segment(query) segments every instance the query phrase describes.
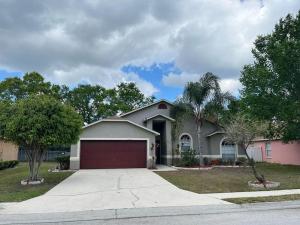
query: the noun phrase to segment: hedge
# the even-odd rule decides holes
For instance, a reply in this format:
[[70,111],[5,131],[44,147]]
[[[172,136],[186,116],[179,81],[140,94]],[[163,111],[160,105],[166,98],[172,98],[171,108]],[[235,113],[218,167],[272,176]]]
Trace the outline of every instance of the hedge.
[[11,168],[15,167],[18,163],[18,161],[16,160],[13,160],[9,161],[0,161],[0,170],[5,170],[3,169]]
[[70,165],[70,156],[59,156],[61,157],[57,157],[56,160],[59,164],[59,169],[62,170],[68,170]]

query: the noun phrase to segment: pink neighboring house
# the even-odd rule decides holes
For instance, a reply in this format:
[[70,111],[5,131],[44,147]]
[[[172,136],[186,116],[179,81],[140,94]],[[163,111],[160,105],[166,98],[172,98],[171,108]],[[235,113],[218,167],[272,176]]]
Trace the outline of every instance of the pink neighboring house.
[[280,140],[268,140],[262,139],[264,140],[256,140],[254,144],[256,147],[260,147],[262,154],[263,161],[274,163],[286,164],[295,165],[300,165],[300,140],[290,143],[286,144],[284,143]]

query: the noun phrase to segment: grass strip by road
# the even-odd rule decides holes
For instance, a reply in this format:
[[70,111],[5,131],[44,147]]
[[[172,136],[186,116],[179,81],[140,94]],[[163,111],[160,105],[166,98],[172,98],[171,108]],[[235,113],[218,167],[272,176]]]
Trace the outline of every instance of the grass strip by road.
[[[255,180],[250,167],[241,167],[239,168],[214,168],[210,170],[185,170],[171,171],[155,172],[160,176],[182,189],[198,193],[214,193],[237,192],[242,192],[255,191],[248,186],[248,181]],[[266,163],[257,163],[257,169],[265,175],[266,179],[273,181],[280,182],[280,187],[271,190],[296,189],[300,189],[300,166],[285,165]]]
[[258,197],[240,198],[236,198],[222,199],[224,200],[232,203],[239,204],[255,203],[264,202],[272,202],[289,201],[300,200],[300,194],[295,194],[291,195],[286,195],[276,196]]
[[52,162],[46,162],[41,165],[39,176],[45,178],[45,182],[43,184],[39,185],[22,186],[19,182],[23,179],[27,179],[29,170],[28,167],[28,163],[22,163],[18,164],[15,168],[6,169],[0,171],[0,202],[17,202],[29,199],[43,194],[72,174],[74,172],[64,172],[58,173],[48,172],[48,169],[53,168],[58,164]]

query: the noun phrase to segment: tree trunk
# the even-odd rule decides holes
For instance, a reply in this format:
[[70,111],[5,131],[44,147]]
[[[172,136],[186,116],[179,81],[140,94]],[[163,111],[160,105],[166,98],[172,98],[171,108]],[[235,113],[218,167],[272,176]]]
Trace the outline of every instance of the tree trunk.
[[29,176],[27,181],[38,181],[39,179],[38,174],[41,163],[43,159],[44,154],[46,151],[42,149],[35,147],[28,147],[24,149],[28,159],[29,169]]
[[199,159],[199,166],[202,166],[203,164],[203,159],[201,149],[201,125],[198,121],[197,124],[197,139],[198,143]]
[[249,164],[250,165],[254,175],[258,182],[259,182],[264,185],[265,189],[266,187],[266,180],[263,174],[258,173],[258,171],[256,169],[255,165],[255,161],[249,157],[248,153],[247,152],[247,148],[244,148],[245,154],[248,160]]

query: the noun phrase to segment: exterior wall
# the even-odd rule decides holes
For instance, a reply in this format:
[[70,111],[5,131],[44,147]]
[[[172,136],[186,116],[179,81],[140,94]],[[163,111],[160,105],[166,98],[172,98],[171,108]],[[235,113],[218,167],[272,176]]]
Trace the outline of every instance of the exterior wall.
[[[148,147],[147,164],[150,158],[153,157],[154,151],[151,150],[152,145],[155,145],[155,135],[147,131],[133,125],[127,122],[115,121],[114,122],[108,121],[104,121],[84,129],[80,136],[80,139],[124,139],[133,139],[131,140],[138,139],[146,139]],[[71,150],[70,167],[72,169],[79,169],[80,159],[80,141],[76,144],[71,146]]]
[[220,150],[221,143],[222,139],[223,141],[224,135],[222,134],[215,134],[215,135],[208,137],[207,136],[208,144],[208,151],[205,157],[216,158],[221,158],[221,148]]
[[[193,144],[193,149],[199,152],[199,147],[197,135],[196,126],[194,119],[190,117],[183,120],[181,129],[178,133],[178,135],[174,141],[175,143],[175,147],[176,149],[179,143],[179,137],[180,137],[182,133],[187,133],[191,135]],[[211,133],[217,129],[217,126],[209,122],[205,121],[202,126],[200,136],[201,136],[200,141],[200,149],[202,154],[205,155],[212,154],[211,151],[208,140],[207,135]],[[216,151],[217,153],[217,148]]]
[[10,142],[0,141],[0,161],[17,160],[18,160],[18,146]]
[[172,163],[172,141],[173,143],[172,136],[172,123],[170,121],[166,121],[166,150],[167,151],[166,154],[166,161],[167,165],[171,165]]
[[[222,158],[221,141],[222,143],[225,138],[225,134],[215,134],[215,135],[208,137],[207,136],[208,144],[208,151],[206,155],[204,154],[205,157],[212,158]],[[236,157],[246,157],[246,156],[241,146],[239,145],[237,146],[236,147]]]
[[270,142],[271,144],[271,157],[267,157],[266,155],[265,144],[267,141],[256,141],[253,145],[260,147],[262,150],[263,156],[263,160],[267,162],[274,163],[287,164],[296,165],[300,165],[300,141],[295,141],[292,143],[285,144],[280,140],[274,140]]
[[144,122],[146,118],[149,118],[158,114],[167,115],[165,116],[170,116],[170,108],[173,106],[169,105],[171,104],[165,103],[166,104],[168,108],[166,109],[158,109],[158,105],[162,102],[158,102],[157,104],[145,108],[130,114],[121,117],[124,119],[126,119],[138,124],[141,125],[145,126],[145,124]]

